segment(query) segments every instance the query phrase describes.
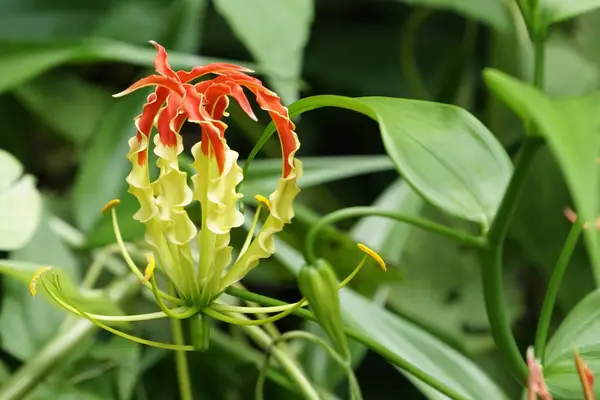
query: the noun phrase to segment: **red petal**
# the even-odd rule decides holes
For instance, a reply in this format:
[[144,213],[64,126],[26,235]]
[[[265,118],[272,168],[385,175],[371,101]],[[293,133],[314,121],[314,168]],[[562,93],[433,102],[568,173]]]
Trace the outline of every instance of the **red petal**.
[[119,97],[124,96],[132,92],[144,87],[151,86],[162,86],[172,91],[181,94],[182,90],[179,84],[168,78],[160,75],[151,75],[141,79],[134,83],[127,89],[119,93],[113,95],[113,97]]
[[[156,115],[167,98],[169,91],[163,87],[157,87],[157,89],[147,97],[147,103],[144,104],[142,113],[135,118],[135,124],[138,130],[138,139],[141,139],[141,134],[149,138]],[[147,157],[147,148],[146,151],[138,153],[138,164],[142,165],[146,163]]]
[[233,64],[225,63],[214,63],[195,67],[189,72],[185,71],[177,71],[177,75],[182,83],[186,83],[197,78],[210,73],[217,74],[226,74],[232,72],[253,72],[253,71],[244,67]]
[[181,97],[174,93],[171,93],[167,100],[167,106],[163,108],[158,117],[157,123],[159,136],[161,141],[164,146],[177,146],[177,137],[175,127],[173,123],[179,116],[180,107],[181,101]]
[[164,47],[154,41],[149,41],[156,49],[158,53],[155,58],[154,63],[156,71],[160,74],[176,81],[179,80],[177,75],[172,69],[168,61],[168,55]]

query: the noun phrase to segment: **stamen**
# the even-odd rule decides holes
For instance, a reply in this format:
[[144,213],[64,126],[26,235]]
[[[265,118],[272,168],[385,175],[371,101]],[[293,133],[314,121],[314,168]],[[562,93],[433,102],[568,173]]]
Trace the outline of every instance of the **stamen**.
[[379,264],[381,268],[385,271],[387,270],[386,265],[383,259],[379,254],[369,247],[362,243],[358,243],[357,246],[359,249],[371,257]]
[[271,210],[271,205],[269,199],[264,196],[258,194],[253,198],[259,202],[265,205],[270,212]]
[[144,276],[144,282],[149,282],[154,273],[155,267],[155,259],[153,254],[148,252],[147,257],[148,263],[145,269]]
[[42,275],[48,271],[51,270],[51,266],[46,266],[38,269],[32,277],[30,283],[29,287],[31,295],[35,296],[37,292],[36,287],[37,284]]
[[102,210],[102,214],[105,214],[106,212],[114,207],[118,206],[120,204],[120,200],[118,199],[112,199],[103,206]]

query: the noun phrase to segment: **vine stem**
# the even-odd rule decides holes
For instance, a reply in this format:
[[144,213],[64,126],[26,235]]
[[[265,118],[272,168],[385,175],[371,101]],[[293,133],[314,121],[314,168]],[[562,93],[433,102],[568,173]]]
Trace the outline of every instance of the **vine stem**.
[[545,348],[547,340],[550,323],[556,300],[564,275],[583,229],[583,224],[577,220],[573,225],[562,249],[553,272],[544,298],[536,333],[534,349],[537,357],[541,357],[543,364],[545,357]]
[[[351,338],[358,342],[363,344],[383,357],[389,362],[452,399],[457,400],[469,400],[469,398],[457,392],[442,382],[431,376],[397,354],[392,352],[383,345],[363,334],[347,327],[344,327],[346,334]],[[276,299],[254,293],[234,287],[229,287],[226,291],[227,294],[245,300],[250,301],[267,306],[276,306],[285,305],[286,303]],[[311,320],[316,322],[316,318],[313,313],[305,309],[297,309],[293,313],[305,319]],[[243,327],[247,329],[253,327]]]
[[487,235],[488,245],[482,252],[482,278],[485,304],[492,335],[496,344],[508,363],[512,374],[522,383],[526,382],[528,371],[511,330],[506,304],[503,281],[502,258],[503,242],[517,207],[518,201],[528,168],[532,161],[541,143],[537,138],[527,138],[517,159],[513,175],[509,184],[494,221]]
[[[538,150],[543,143],[543,139],[534,132],[528,133],[516,162],[513,174],[494,221],[487,235],[487,245],[482,255],[482,273],[484,298],[492,335],[496,344],[505,358],[514,377],[522,384],[526,385],[528,373],[528,368],[522,357],[512,332],[507,311],[504,289],[502,265],[502,253],[504,240],[517,207],[522,187],[531,164]],[[543,89],[544,82],[545,54],[545,32],[533,35],[534,53],[534,72],[533,83],[539,89]]]
[[318,237],[319,232],[325,227],[342,220],[364,216],[377,216],[392,219],[410,224],[416,227],[458,240],[459,242],[480,248],[484,247],[484,241],[480,238],[466,233],[428,220],[423,218],[409,216],[385,209],[373,207],[350,207],[335,211],[325,216],[312,226],[307,235],[305,243],[305,257],[308,262],[313,262],[317,259],[314,250],[314,245]]

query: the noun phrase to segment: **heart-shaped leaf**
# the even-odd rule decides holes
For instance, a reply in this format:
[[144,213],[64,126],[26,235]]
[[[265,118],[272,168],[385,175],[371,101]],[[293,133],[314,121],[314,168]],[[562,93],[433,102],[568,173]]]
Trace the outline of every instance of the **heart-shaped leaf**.
[[[339,107],[362,113],[378,122],[385,148],[400,173],[418,193],[431,203],[450,213],[462,218],[480,223],[485,231],[490,226],[504,193],[512,172],[510,159],[500,144],[481,122],[465,110],[455,106],[422,101],[395,98],[377,97],[352,98],[340,96],[324,95],[301,99],[290,106],[290,115],[295,116],[320,107]],[[273,131],[272,123],[265,132],[266,136]]]

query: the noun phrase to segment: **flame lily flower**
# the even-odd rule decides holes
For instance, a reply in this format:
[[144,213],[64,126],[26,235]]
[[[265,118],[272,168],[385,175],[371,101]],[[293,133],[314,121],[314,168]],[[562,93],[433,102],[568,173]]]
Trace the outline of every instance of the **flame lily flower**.
[[[126,179],[130,191],[139,201],[140,207],[133,217],[146,226],[145,240],[152,250],[144,273],[137,267],[122,238],[114,206],[120,203],[116,199],[106,204],[102,213],[111,211],[116,240],[126,263],[143,284],[151,290],[161,311],[147,314],[116,316],[87,313],[66,297],[57,275],[46,277],[49,267],[42,268],[32,278],[30,289],[35,296],[36,284],[41,283],[52,298],[65,309],[88,319],[106,330],[143,344],[172,350],[191,351],[197,347],[156,342],[133,336],[107,325],[113,322],[147,320],[167,317],[180,319],[189,318],[201,313],[222,321],[242,325],[260,325],[277,320],[308,304],[304,298],[293,304],[271,307],[238,307],[218,302],[220,295],[230,286],[238,282],[263,259],[275,253],[274,235],[294,218],[292,203],[299,192],[297,181],[302,175],[302,164],[295,156],[300,144],[286,108],[275,93],[264,87],[259,80],[247,74],[252,71],[236,65],[219,63],[196,67],[189,71],[175,71],[170,67],[165,49],[157,43],[151,42],[157,50],[155,61],[156,74],[141,79],[114,97],[124,96],[139,89],[151,86],[154,90],[148,97],[141,114],[134,118],[138,133],[130,139],[127,157],[133,167]],[[238,165],[238,153],[228,146],[225,133],[228,126],[223,122],[231,97],[251,119],[257,119],[243,89],[255,95],[258,106],[269,114],[277,129],[282,148],[282,173],[276,188],[268,197],[256,195],[258,206],[246,241],[234,260],[229,232],[244,223],[244,216],[236,207],[242,195],[235,190],[243,178],[243,171]],[[199,140],[192,148],[194,174],[191,178],[192,187],[188,186],[187,174],[180,169],[178,157],[183,152],[183,142],[179,131],[185,121],[197,124]],[[155,270],[161,271],[176,288],[175,296],[160,290],[155,279]],[[200,203],[202,214],[199,228],[192,222],[185,209],[194,199]],[[366,256],[351,275],[339,284],[340,288],[347,284],[363,265],[367,257],[382,258],[362,244]],[[159,175],[154,181],[150,177],[148,162],[151,148],[157,158]],[[235,314],[277,313],[260,319],[236,318]],[[266,209],[268,215],[261,227],[257,229],[261,209]],[[216,77],[194,83],[209,73]]]
[[[128,157],[133,167],[127,179],[131,193],[138,198],[141,208],[134,217],[146,225],[146,238],[158,260],[184,300],[189,303],[208,305],[228,286],[240,280],[258,264],[259,259],[268,257],[274,252],[273,235],[281,230],[294,216],[292,202],[299,191],[296,182],[302,173],[301,163],[294,156],[299,147],[299,142],[286,108],[282,106],[277,95],[263,86],[259,80],[246,74],[250,70],[235,65],[218,63],[195,68],[190,71],[172,71],[165,48],[152,41],[158,52],[155,61],[156,74],[143,78],[115,97],[124,96],[145,86],[154,86],[155,90],[148,98],[141,115],[136,117],[137,135],[129,141],[130,149]],[[259,106],[268,112],[278,129],[283,155],[282,177],[276,190],[269,196],[270,208],[267,220],[258,235],[231,266],[232,249],[229,245],[231,229],[243,225],[244,217],[237,208],[237,201],[243,196],[235,190],[244,177],[237,163],[238,154],[227,145],[225,134],[227,126],[221,119],[226,116],[230,98],[234,99],[251,119],[256,119],[243,88],[253,93]],[[179,169],[178,156],[184,149],[179,131],[185,120],[198,124],[200,141],[192,148],[196,173],[192,178],[193,190],[187,186],[187,175]],[[148,173],[148,160],[149,142],[154,121],[158,132],[154,137],[154,153],[158,156],[159,178],[151,183]],[[200,201],[202,212],[202,222],[199,233],[183,208],[193,201]],[[193,259],[190,243],[196,238],[200,254],[198,260]],[[218,76],[195,84],[191,81],[210,73]]]

